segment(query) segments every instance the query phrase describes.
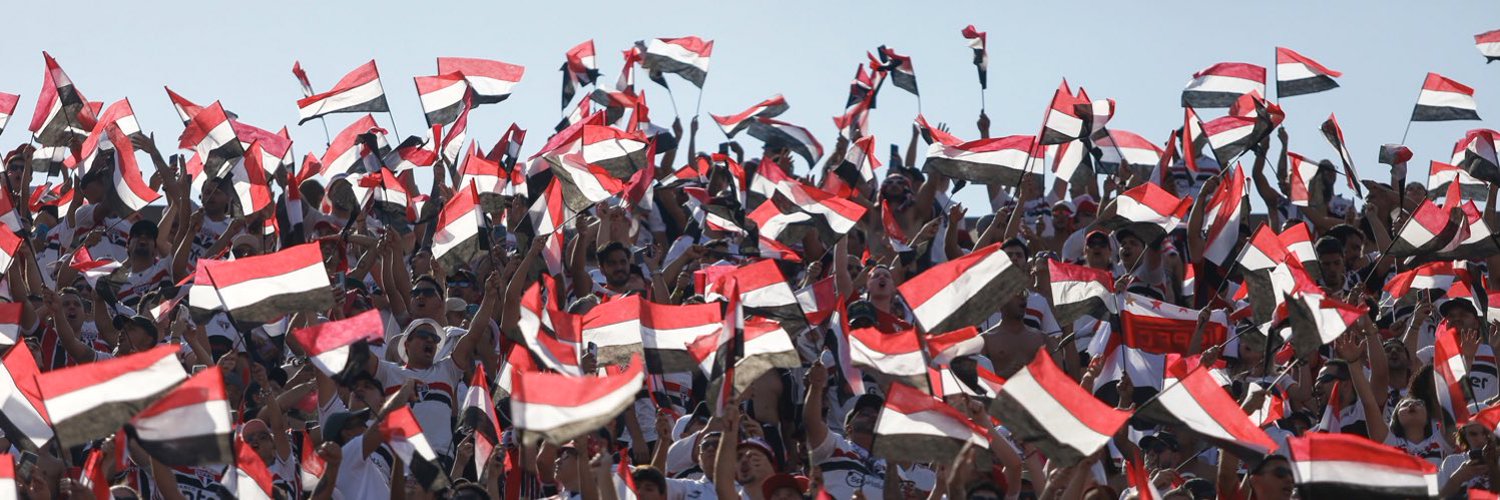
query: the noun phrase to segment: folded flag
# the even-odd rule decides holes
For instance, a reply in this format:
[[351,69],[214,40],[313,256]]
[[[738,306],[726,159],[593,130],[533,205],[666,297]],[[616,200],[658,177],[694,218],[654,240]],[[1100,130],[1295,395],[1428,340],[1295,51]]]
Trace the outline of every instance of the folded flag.
[[1187,215],[1193,201],[1191,197],[1178,198],[1153,183],[1144,183],[1122,193],[1099,211],[1098,226],[1108,230],[1129,230],[1144,242],[1154,242],[1176,229]]
[[1276,47],[1277,66],[1276,71],[1277,97],[1288,97],[1324,91],[1339,87],[1334,78],[1342,76],[1340,72],[1328,69],[1315,61],[1287,48]]
[[988,59],[986,43],[987,33],[978,31],[973,25],[969,25],[960,31],[962,35],[966,40],[968,45],[974,52],[973,58],[973,62],[978,72],[978,76],[982,89],[987,88],[987,77]]
[[1015,300],[1024,288],[1027,272],[1017,264],[1013,263],[997,243],[977,250],[965,256],[935,266],[902,283],[898,289],[921,327],[925,332],[942,332],[982,323],[1007,300]]
[[983,354],[984,341],[975,326],[967,326],[961,329],[939,334],[928,334],[924,336],[929,364],[935,366],[949,365],[955,359],[967,356]]
[[822,146],[807,129],[793,124],[763,117],[756,117],[747,127],[748,134],[763,141],[767,147],[773,149],[788,148],[793,152],[801,156],[811,165],[815,165],[823,153]]
[[1072,324],[1078,319],[1086,316],[1101,319],[1106,319],[1119,310],[1118,300],[1114,293],[1114,278],[1111,271],[1079,265],[1069,264],[1053,259],[1048,259],[1048,268],[1055,315],[1058,322],[1062,324]]
[[1500,146],[1500,132],[1488,129],[1475,129],[1467,132],[1464,137],[1456,143],[1450,163],[1468,172],[1477,178],[1490,182],[1500,182],[1500,157],[1497,157],[1497,146]]
[[1359,197],[1363,197],[1362,187],[1356,169],[1354,168],[1352,155],[1349,151],[1340,126],[1334,114],[1330,114],[1320,127],[1321,132],[1338,153],[1342,163],[1347,184]]
[[520,431],[523,442],[534,443],[544,440],[550,443],[561,445],[575,438],[591,433],[612,420],[633,403],[644,382],[644,372],[641,360],[636,358],[630,361],[623,373],[603,376],[586,376],[578,377],[538,372],[518,372],[513,375],[511,399],[511,417],[514,427]]
[[1046,350],[1039,350],[1028,365],[1006,380],[989,406],[990,414],[1002,421],[1017,440],[1035,445],[1048,459],[1065,467],[1077,463],[1102,448],[1130,418],[1131,413],[1115,409],[1101,402],[1082,388],[1056,365]]
[[1411,116],[1411,121],[1479,120],[1473,89],[1436,73],[1428,73]]
[[1208,201],[1208,208],[1204,216],[1204,224],[1207,228],[1207,247],[1203,250],[1205,259],[1217,265],[1226,265],[1233,256],[1232,251],[1242,238],[1239,230],[1242,209],[1245,202],[1246,186],[1243,169],[1236,166],[1225,166],[1230,170]]
[[37,142],[49,146],[66,146],[72,141],[81,140],[95,124],[95,112],[70,78],[53,58],[45,50],[43,54],[45,62],[44,80],[29,128]]
[[1449,164],[1439,162],[1434,160],[1430,162],[1429,176],[1427,186],[1428,192],[1435,195],[1444,195],[1450,188],[1452,183],[1458,183],[1461,199],[1460,201],[1472,201],[1483,202],[1487,200],[1489,185],[1484,181],[1477,178],[1464,170]]
[[911,58],[901,55],[882,45],[877,50],[871,61],[872,66],[889,74],[893,85],[915,95],[919,95],[918,88]]
[[790,108],[782,95],[777,94],[739,113],[732,115],[710,115],[727,137],[732,138],[739,132],[747,128],[750,124],[752,119],[761,117],[772,118],[780,115]]
[[372,310],[341,320],[326,322],[294,330],[291,336],[306,355],[311,364],[329,377],[337,376],[350,366],[356,343],[374,341],[384,337],[385,327],[379,310]]
[[492,60],[472,58],[448,57],[439,57],[437,61],[439,74],[447,75],[456,73],[462,76],[473,97],[472,106],[497,103],[505,100],[511,95],[513,87],[521,81],[525,70],[523,66]]
[[189,293],[190,310],[195,317],[205,321],[217,310],[227,310],[236,321],[252,324],[269,323],[293,312],[325,310],[333,306],[333,298],[329,291],[330,284],[319,243],[310,243],[296,246],[273,253],[227,261],[200,259],[197,265],[194,284]]
[[678,38],[655,38],[646,43],[641,66],[654,74],[667,73],[677,74],[701,89],[708,73],[714,42],[703,40],[695,36]]
[[442,470],[438,455],[427,439],[409,406],[401,406],[379,422],[379,431],[384,441],[406,464],[408,469],[421,487],[427,491],[440,491],[450,483],[446,473]]
[[181,345],[161,345],[149,350],[120,357],[51,371],[37,376],[36,381],[59,442],[69,447],[112,434],[135,415],[163,396],[170,389],[189,377],[176,357]]
[[891,384],[876,424],[872,455],[890,460],[939,463],[959,455],[966,446],[987,449],[989,445],[989,431],[972,422],[969,418],[942,400],[902,383]]
[[1477,411],[1480,402],[1474,401],[1473,392],[1469,385],[1469,367],[1463,358],[1457,329],[1445,321],[1437,327],[1433,364],[1436,403],[1454,422],[1467,422],[1471,414]]
[[1263,457],[1277,447],[1264,430],[1250,420],[1231,395],[1223,389],[1207,369],[1190,368],[1184,363],[1170,363],[1167,369],[1169,377],[1177,379],[1177,383],[1168,385],[1151,404],[1141,410],[1142,415],[1148,414],[1165,416],[1166,423],[1176,427],[1189,429],[1213,445],[1247,460]]
[[1037,146],[1034,136],[1024,135],[1011,136],[977,140],[951,146],[937,141],[929,145],[926,163],[927,167],[955,179],[990,185],[1018,185],[1025,174],[1040,175],[1043,149]]
[[858,186],[875,180],[875,169],[882,166],[875,152],[876,142],[875,136],[868,135],[859,138],[852,143],[844,157],[835,170],[835,174],[845,182],[852,186]]
[[27,344],[21,343],[11,348],[3,357],[3,364],[0,368],[0,427],[13,445],[23,450],[34,451],[40,449],[55,436],[51,422],[35,379],[40,372],[35,359]]
[[375,61],[371,60],[348,73],[328,91],[299,99],[297,103],[299,110],[299,125],[311,119],[334,113],[375,112],[388,112],[389,108],[380,80]]
[[565,61],[561,69],[563,75],[562,80],[562,108],[566,108],[576,93],[576,87],[595,84],[599,74],[596,63],[594,43],[592,39],[581,43],[567,51]]
[[212,366],[189,378],[132,418],[127,427],[130,437],[155,459],[169,466],[201,466],[229,463],[234,460],[231,442],[234,434],[234,422],[231,418],[231,407],[227,399],[223,383],[224,375],[219,366]]
[[1089,129],[1090,125],[1079,112],[1091,109],[1091,104],[1086,101],[1081,101],[1073,95],[1065,78],[1055,92],[1044,121],[1042,134],[1038,142],[1043,145],[1050,145],[1061,144],[1081,138],[1091,133]]
[[1304,496],[1311,498],[1428,498],[1438,496],[1437,468],[1427,460],[1353,434],[1315,432],[1287,439],[1296,482]]
[[850,351],[850,357],[854,366],[866,368],[867,373],[902,384],[925,387],[927,382],[927,362],[915,330],[905,330],[892,333],[886,333],[874,328],[851,329],[848,336]]
[[1181,101],[1183,107],[1206,108],[1222,108],[1231,106],[1241,95],[1254,91],[1265,94],[1265,68],[1257,65],[1245,63],[1218,63],[1194,74],[1182,93]]

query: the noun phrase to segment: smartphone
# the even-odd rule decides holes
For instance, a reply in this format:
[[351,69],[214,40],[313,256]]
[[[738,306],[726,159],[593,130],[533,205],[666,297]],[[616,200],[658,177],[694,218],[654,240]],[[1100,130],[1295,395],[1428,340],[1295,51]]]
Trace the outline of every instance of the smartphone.
[[202,364],[197,364],[192,367],[191,374],[197,374],[203,370],[204,370],[208,367]]

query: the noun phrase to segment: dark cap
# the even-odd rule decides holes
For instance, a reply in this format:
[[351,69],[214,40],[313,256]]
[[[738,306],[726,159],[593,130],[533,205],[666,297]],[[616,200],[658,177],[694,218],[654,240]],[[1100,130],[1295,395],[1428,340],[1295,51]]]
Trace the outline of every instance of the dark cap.
[[880,411],[884,405],[884,400],[881,396],[867,393],[856,396],[854,401],[845,417],[846,424],[853,415],[863,410],[871,410]]
[[868,321],[870,324],[874,324],[878,320],[877,310],[871,301],[865,300],[859,300],[853,302],[848,305],[846,311],[849,317],[849,323],[852,325],[858,323],[862,320]]
[[134,223],[131,227],[129,233],[129,238],[134,238],[138,236],[143,236],[151,238],[156,238],[159,230],[157,223],[147,220],[142,220]]
[[130,316],[118,315],[113,320],[113,325],[116,330],[120,330],[129,325],[133,325],[143,329],[147,332],[154,338],[158,338],[158,330],[154,321],[147,317],[140,315]]
[[1162,432],[1142,438],[1138,443],[1140,448],[1145,451],[1164,449],[1172,450],[1174,451],[1179,449],[1179,443],[1175,436],[1169,433]]
[[368,418],[369,414],[369,409],[362,409],[357,411],[349,412],[348,411],[335,413],[329,416],[326,422],[323,426],[322,437],[324,442],[337,442],[343,430],[352,425],[365,422]]

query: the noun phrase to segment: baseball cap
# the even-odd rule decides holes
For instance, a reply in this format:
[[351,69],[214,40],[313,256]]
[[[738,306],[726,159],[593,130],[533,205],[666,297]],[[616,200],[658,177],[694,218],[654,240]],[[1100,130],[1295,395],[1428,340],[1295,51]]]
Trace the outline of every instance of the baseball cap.
[[807,477],[798,475],[796,476],[784,473],[778,473],[767,478],[762,485],[762,493],[764,497],[769,498],[778,490],[789,488],[793,489],[800,495],[805,495],[810,485],[810,481]]
[[322,435],[324,442],[336,441],[344,429],[366,422],[369,416],[369,409],[362,409],[351,412],[338,412],[329,416],[323,427]]
[[760,439],[751,438],[751,439],[742,440],[738,445],[739,450],[749,449],[761,452],[774,469],[779,471],[781,468],[775,456],[774,451],[768,443]]

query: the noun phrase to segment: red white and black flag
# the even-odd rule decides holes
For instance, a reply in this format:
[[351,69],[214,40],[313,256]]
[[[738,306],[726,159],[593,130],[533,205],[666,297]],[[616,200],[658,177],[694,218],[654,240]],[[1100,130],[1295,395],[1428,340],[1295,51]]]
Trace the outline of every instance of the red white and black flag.
[[439,74],[446,75],[457,73],[464,79],[472,97],[471,106],[496,103],[506,100],[511,94],[513,87],[519,83],[525,70],[523,66],[493,60],[455,57],[439,57],[437,61]]
[[757,316],[744,317],[742,335],[737,341],[742,344],[738,347],[742,352],[736,355],[733,384],[735,393],[744,393],[752,383],[759,379],[762,375],[775,369],[788,369],[800,367],[802,362],[792,342],[792,334],[778,322]]
[[916,95],[920,96],[911,58],[897,53],[884,45],[878,47],[875,55],[871,56],[871,63],[873,67],[889,74],[893,85]]
[[255,449],[242,439],[235,439],[233,443],[234,448],[233,463],[225,472],[222,484],[234,493],[235,498],[242,500],[271,500],[277,497],[274,492],[274,477]]
[[[1410,218],[1398,232],[1388,254],[1397,257],[1408,257],[1443,250],[1452,244],[1458,236],[1466,217],[1461,210],[1439,207],[1428,200],[1424,199]],[[1448,205],[1458,205],[1457,200],[1448,201]],[[1450,191],[1455,191],[1455,186],[1450,185]]]
[[772,118],[780,115],[790,108],[783,96],[777,94],[739,113],[732,115],[710,115],[727,137],[732,138],[739,132],[748,127],[753,119],[761,117]]
[[898,289],[921,327],[925,332],[943,332],[981,323],[1004,303],[1015,298],[1022,289],[1026,274],[1025,270],[1010,260],[998,243],[975,251],[965,256],[935,266],[902,283]]
[[2,133],[8,121],[13,114],[19,99],[19,95],[0,92],[0,133]]
[[1487,64],[1500,59],[1500,30],[1495,30],[1482,33],[1474,36],[1476,47],[1479,51],[1486,59]]
[[228,311],[236,321],[251,324],[269,323],[293,312],[323,310],[333,307],[333,297],[328,293],[329,281],[319,243],[310,243],[296,246],[273,253],[226,261],[203,259],[198,260],[194,283],[188,297],[192,315],[205,321],[215,312],[221,310]]
[[862,185],[875,179],[874,170],[882,166],[875,151],[876,141],[874,135],[867,135],[856,140],[852,143],[839,165],[835,168],[835,173],[843,180],[852,186]]
[[1190,367],[1184,362],[1168,363],[1168,377],[1178,379],[1161,392],[1152,403],[1141,409],[1141,416],[1150,415],[1160,418],[1169,424],[1187,428],[1216,446],[1247,460],[1263,457],[1278,446],[1267,434],[1248,418],[1238,402],[1224,390],[1206,368]]
[[445,125],[454,121],[465,105],[465,100],[469,92],[469,87],[462,74],[455,72],[441,75],[413,77],[419,96],[419,100],[429,126],[441,124]]
[[1090,133],[1090,125],[1079,112],[1081,107],[1093,107],[1088,103],[1079,101],[1072,93],[1065,78],[1055,91],[1044,122],[1042,135],[1039,139],[1039,144],[1046,145],[1061,144],[1084,137]]
[[1045,350],[1040,350],[1027,366],[1005,381],[989,407],[990,414],[1001,420],[1017,440],[1033,444],[1050,460],[1064,466],[1073,465],[1096,452],[1109,441],[1130,417],[1131,413],[1111,408],[1080,387],[1077,382],[1059,368]]
[[320,371],[330,377],[336,377],[348,368],[353,360],[350,356],[355,352],[357,343],[383,339],[385,328],[379,310],[372,310],[341,320],[332,321],[294,330],[291,336],[306,355],[309,362]]
[[1231,170],[1215,191],[1208,201],[1208,208],[1204,215],[1208,233],[1206,239],[1207,245],[1203,251],[1205,258],[1217,265],[1224,265],[1234,256],[1232,252],[1241,239],[1240,230],[1241,209],[1245,202],[1246,186],[1243,169],[1236,166],[1224,166]]
[[95,113],[69,76],[65,73],[56,60],[44,51],[45,66],[44,81],[39,93],[36,107],[29,128],[38,143],[50,146],[66,146],[69,142],[84,137],[93,126]]
[[371,115],[366,114],[355,121],[336,135],[319,160],[321,167],[319,173],[329,177],[341,174],[351,173],[352,169],[359,163],[364,147],[360,142],[360,136],[375,131],[382,131]]
[[1496,152],[1500,143],[1500,133],[1489,129],[1475,129],[1467,132],[1463,138],[1456,142],[1454,148],[1450,163],[1468,172],[1477,178],[1491,183],[1500,182],[1500,156]]
[[54,437],[51,421],[36,383],[36,378],[40,373],[36,360],[27,344],[21,343],[11,348],[3,357],[3,364],[0,368],[0,426],[11,443],[21,449],[31,451],[38,450]]
[[1353,164],[1353,158],[1349,151],[1340,126],[1334,114],[1330,113],[1329,118],[1322,123],[1320,129],[1327,140],[1337,151],[1344,169],[1344,174],[1348,186],[1354,190],[1359,197],[1363,198],[1361,183]]
[[[308,97],[314,94],[310,81],[305,71],[300,65],[300,61],[294,61],[292,72],[298,81],[304,97]],[[168,93],[172,93],[169,89]]]
[[1043,158],[1043,149],[1036,144],[1034,136],[1026,135],[1009,136],[977,140],[955,145],[934,142],[929,146],[926,166],[951,178],[989,185],[1017,185],[1026,174],[1040,175]]
[[1434,345],[1433,368],[1436,400],[1438,407],[1456,422],[1467,422],[1471,414],[1477,411],[1478,403],[1470,404],[1474,399],[1468,380],[1469,367],[1462,356],[1457,330],[1445,321],[1438,326]]
[[117,128],[111,128],[109,132],[110,140],[114,145],[116,167],[113,171],[114,190],[120,203],[132,211],[139,211],[162,195],[149,185],[142,176],[131,141]]
[[1192,197],[1178,198],[1153,183],[1146,183],[1124,192],[1111,203],[1105,206],[1099,213],[1098,225],[1102,228],[1113,230],[1128,229],[1145,242],[1153,242],[1175,229],[1187,215],[1192,203]]
[[1334,78],[1342,76],[1341,72],[1329,69],[1315,61],[1287,48],[1277,46],[1276,51],[1277,64],[1276,71],[1277,97],[1288,97],[1330,90],[1339,86]]
[[885,402],[876,423],[872,455],[890,460],[939,463],[957,456],[966,446],[987,449],[989,445],[989,431],[972,422],[968,417],[942,400],[903,383],[893,383],[886,395]]
[[521,432],[523,442],[534,443],[544,440],[550,443],[560,445],[598,429],[630,406],[643,386],[644,374],[643,364],[639,358],[634,358],[622,374],[601,376],[574,376],[537,372],[518,372],[513,375],[511,398],[511,418],[515,428]]
[[695,36],[678,38],[656,38],[646,42],[641,68],[648,70],[654,74],[667,73],[677,74],[701,89],[708,72],[714,44],[711,40],[707,41]]
[[409,406],[401,406],[379,422],[379,431],[384,441],[406,464],[413,476],[425,491],[438,491],[443,489],[450,483],[447,474],[442,470],[436,450],[432,447]]
[[1436,466],[1424,459],[1353,434],[1315,432],[1287,439],[1296,482],[1305,498],[1430,498],[1438,496],[1438,479]]
[[886,333],[874,328],[852,329],[848,334],[851,361],[855,366],[865,368],[867,373],[878,375],[881,379],[894,381],[908,385],[926,387],[927,375],[927,361],[915,329],[910,329],[892,333]]
[[814,165],[822,155],[824,149],[816,139],[806,128],[789,123],[763,117],[757,117],[748,126],[748,134],[763,141],[768,148],[787,148],[806,159],[809,165]]
[[986,42],[987,33],[978,31],[973,25],[967,25],[961,32],[962,36],[966,39],[968,45],[974,52],[973,59],[973,63],[977,68],[979,81],[982,89],[987,89],[987,78],[988,58]]
[[215,101],[212,105],[202,109],[192,115],[179,140],[179,148],[195,151],[203,161],[205,173],[212,178],[222,177],[225,165],[244,154],[244,147],[237,136],[230,119],[219,102]]
[[1076,319],[1086,316],[1105,319],[1118,312],[1118,300],[1114,293],[1114,277],[1109,271],[1085,266],[1064,263],[1054,259],[1048,259],[1050,283],[1055,313],[1058,321],[1063,324],[1071,324]]
[[1429,177],[1427,185],[1428,192],[1434,195],[1444,195],[1449,191],[1450,183],[1459,183],[1461,199],[1466,201],[1471,200],[1481,202],[1487,201],[1489,184],[1473,176],[1468,172],[1455,166],[1435,161],[1430,161]]
[[593,39],[581,43],[567,51],[565,61],[560,69],[562,73],[562,100],[561,107],[566,108],[576,94],[577,88],[582,86],[595,84],[599,74],[597,67]]
[[484,226],[480,199],[474,184],[470,183],[442,208],[438,218],[436,231],[433,236],[431,247],[433,257],[449,265],[458,265],[467,263],[481,252],[480,243]]
[[135,415],[166,394],[168,390],[189,377],[176,357],[181,346],[175,344],[159,346],[146,351],[111,359],[46,372],[35,378],[59,442],[67,448],[112,434]]
[[383,91],[375,61],[371,60],[348,73],[328,91],[297,100],[299,111],[299,124],[321,116],[333,113],[378,112],[388,112],[389,108]]
[[1411,121],[1479,120],[1473,89],[1436,73],[1428,73],[1411,116]]
[[489,383],[482,365],[477,367],[463,399],[460,414],[461,427],[474,435],[474,457],[476,470],[483,471],[495,448],[500,446],[502,429],[495,411],[495,400],[490,396]]
[[974,326],[968,326],[963,328],[945,333],[924,335],[924,345],[926,346],[929,366],[947,366],[955,359],[967,356],[983,354],[984,340]]
[[1218,63],[1194,74],[1182,93],[1181,101],[1183,107],[1206,108],[1225,108],[1233,104],[1240,96],[1253,91],[1265,94],[1265,68],[1257,65],[1245,63]]
[[219,366],[213,366],[194,375],[173,389],[130,420],[127,429],[131,438],[155,459],[171,466],[194,466],[230,463],[234,459],[231,443],[234,433],[234,424],[223,384],[224,375]]

